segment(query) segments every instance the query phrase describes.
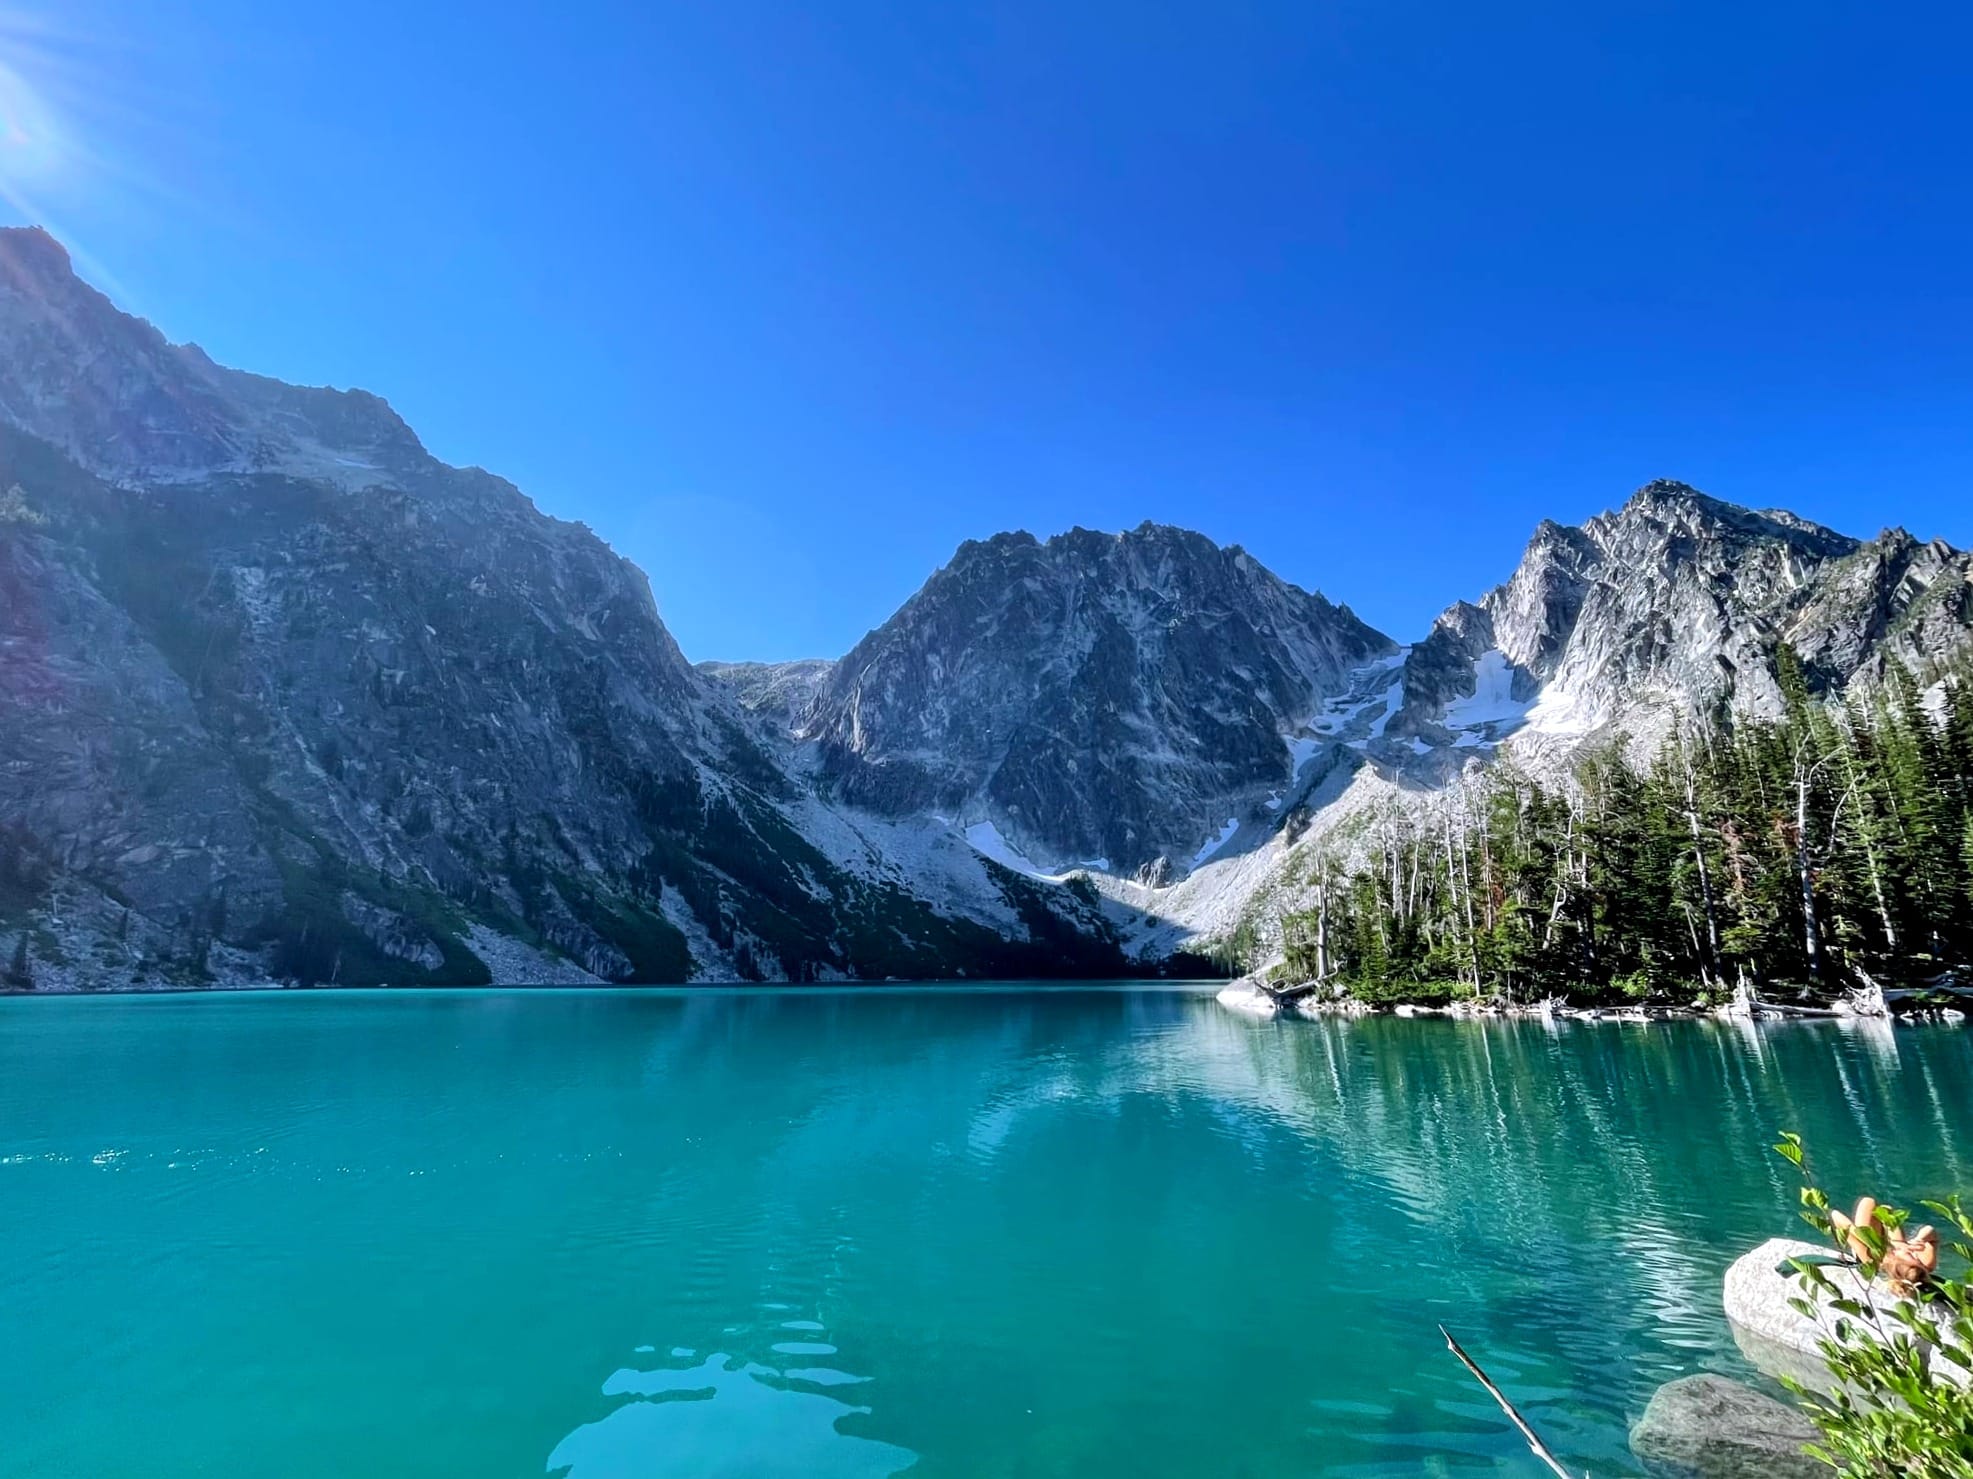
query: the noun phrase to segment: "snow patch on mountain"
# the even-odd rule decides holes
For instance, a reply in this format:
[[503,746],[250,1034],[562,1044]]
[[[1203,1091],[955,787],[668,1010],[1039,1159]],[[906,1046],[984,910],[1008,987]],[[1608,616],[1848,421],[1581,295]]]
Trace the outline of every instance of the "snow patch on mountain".
[[1285,739],[1290,759],[1291,777],[1298,778],[1308,762],[1321,750],[1324,740],[1314,736],[1296,736]]
[[[974,847],[962,832],[944,817],[883,818],[867,812],[835,806],[810,794],[783,806],[782,811],[806,840],[838,867],[868,882],[890,884],[917,896],[945,915],[973,919],[1003,932],[1018,933],[1023,927],[984,863],[988,854]],[[1003,864],[1034,877],[1048,876],[1014,864]]]
[[[1402,674],[1393,674],[1383,705],[1365,739],[1382,739],[1391,720],[1404,706],[1404,687]],[[1363,741],[1355,741],[1360,746]]]
[[1514,697],[1515,667],[1498,648],[1489,648],[1473,661],[1474,689],[1472,695],[1455,699],[1447,704],[1444,720],[1445,727],[1455,732],[1454,746],[1465,748],[1496,744],[1524,724],[1533,702]]
[[964,835],[968,844],[983,856],[1011,870],[1036,878],[1047,878],[1051,876],[1036,865],[1006,839],[994,822],[986,821],[965,828]]
[[1404,704],[1403,667],[1410,649],[1406,647],[1350,671],[1343,692],[1327,701],[1310,726],[1319,739],[1290,742],[1298,772],[1323,741],[1340,741],[1360,749],[1370,741],[1381,738],[1391,719]]
[[1177,881],[1157,888],[1126,879],[1097,878],[1094,883],[1111,903],[1128,953],[1149,961],[1205,941],[1230,938],[1247,919],[1272,926],[1282,909],[1300,907],[1299,889],[1290,880],[1300,866],[1296,860],[1363,825],[1366,820],[1395,804],[1400,794],[1394,782],[1374,766],[1357,762],[1348,750],[1331,749],[1334,767],[1317,777],[1305,803],[1310,817],[1306,830],[1277,828],[1249,849],[1216,855]]
[[1608,716],[1597,704],[1561,685],[1552,684],[1545,687],[1528,710],[1524,730],[1527,735],[1570,739],[1589,735],[1607,721]]
[[1195,870],[1220,851],[1231,841],[1240,828],[1240,820],[1236,815],[1227,818],[1219,833],[1205,842],[1191,860],[1189,866]]

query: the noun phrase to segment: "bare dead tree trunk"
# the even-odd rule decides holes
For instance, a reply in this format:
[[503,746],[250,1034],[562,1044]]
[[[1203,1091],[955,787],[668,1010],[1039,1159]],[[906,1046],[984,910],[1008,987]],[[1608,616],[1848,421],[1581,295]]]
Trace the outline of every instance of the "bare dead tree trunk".
[[1391,911],[1395,917],[1401,920],[1406,917],[1406,900],[1403,893],[1403,880],[1400,869],[1400,856],[1395,827],[1387,821],[1383,838],[1385,847]]
[[1899,948],[1897,930],[1888,905],[1876,849],[1869,837],[1867,825],[1859,830],[1880,923],[1886,942],[1888,952],[1895,954]]
[[[1878,855],[1868,818],[1863,816],[1860,801],[1856,831],[1864,853],[1876,909],[1889,953],[1895,954],[1898,949],[1898,936],[1885,891]],[[1854,753],[1845,746],[1845,763],[1849,778],[1849,788],[1846,798],[1862,795],[1862,778],[1857,772]]]
[[1804,924],[1805,952],[1812,978],[1820,984],[1824,978],[1822,937],[1813,884],[1813,860],[1809,830],[1809,800],[1817,767],[1806,763],[1806,741],[1797,743],[1794,767],[1794,783],[1796,795],[1796,820],[1795,859]]
[[1684,786],[1684,809],[1691,838],[1693,855],[1701,893],[1706,932],[1703,960],[1705,972],[1709,975],[1717,971],[1720,957],[1720,945],[1717,910],[1707,858],[1698,801],[1696,768],[1681,735],[1680,748]]
[[1462,897],[1475,996],[1479,994],[1481,976],[1470,867],[1470,854],[1466,830],[1462,827],[1459,836],[1460,885],[1459,892]]
[[1560,865],[1557,870],[1551,906],[1542,937],[1541,948],[1545,954],[1551,947],[1555,933],[1569,898],[1569,887],[1574,865],[1575,814],[1572,809],[1568,817]]
[[1324,875],[1317,889],[1318,915],[1315,947],[1316,951],[1316,977],[1319,982],[1326,982],[1330,973],[1328,951],[1329,899],[1329,883],[1326,860],[1321,865]]
[[1420,907],[1419,893],[1421,885],[1421,874],[1423,846],[1422,825],[1414,830],[1410,870],[1407,890],[1409,901],[1407,917],[1416,918]]

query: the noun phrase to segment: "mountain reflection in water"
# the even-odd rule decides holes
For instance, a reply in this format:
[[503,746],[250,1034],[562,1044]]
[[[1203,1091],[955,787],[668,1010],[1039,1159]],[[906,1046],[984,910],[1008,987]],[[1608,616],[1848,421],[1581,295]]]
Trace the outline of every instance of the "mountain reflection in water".
[[1700,1369],[1747,1373],[1719,1311],[1719,1278],[1736,1253],[1795,1224],[1795,1178],[1768,1148],[1781,1128],[1800,1130],[1831,1194],[1913,1197],[1969,1188],[1962,1123],[1973,1098],[1973,1032],[1786,1024],[1644,1026],[1393,1020],[1253,1023],[1179,990],[910,991],[391,994],[0,1002],[0,1197],[34,1215],[0,1220],[0,1318],[14,1358],[0,1392],[0,1476],[278,1471],[286,1475],[634,1474],[1237,1475],[1484,1473],[1526,1461],[1518,1439],[1437,1340],[1442,1321],[1483,1361],[1575,1471],[1634,1473],[1625,1431],[1658,1383]]

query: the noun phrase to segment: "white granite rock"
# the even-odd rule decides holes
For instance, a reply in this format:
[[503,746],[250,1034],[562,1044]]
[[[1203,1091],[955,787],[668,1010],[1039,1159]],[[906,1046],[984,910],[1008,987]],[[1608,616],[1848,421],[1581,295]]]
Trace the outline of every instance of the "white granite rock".
[[[1821,1343],[1834,1338],[1839,1314],[1828,1306],[1832,1298],[1856,1299],[1868,1313],[1875,1310],[1888,1330],[1904,1329],[1890,1313],[1900,1302],[1882,1281],[1866,1282],[1855,1268],[1836,1264],[1823,1269],[1837,1293],[1805,1290],[1799,1275],[1784,1266],[1789,1258],[1829,1255],[1828,1245],[1776,1237],[1745,1254],[1729,1268],[1724,1281],[1724,1309],[1750,1359],[1773,1372],[1815,1382],[1828,1376],[1821,1358]],[[1933,1361],[1934,1373],[1960,1384],[1968,1382],[1967,1370],[1950,1362]],[[1813,1314],[1805,1314],[1791,1302],[1807,1296],[1813,1299]],[[1870,1321],[1851,1319],[1852,1328],[1868,1333]]]
[[1280,1007],[1275,998],[1261,988],[1252,978],[1243,977],[1231,982],[1218,993],[1216,999],[1224,1007],[1243,1014],[1271,1020],[1279,1014]]

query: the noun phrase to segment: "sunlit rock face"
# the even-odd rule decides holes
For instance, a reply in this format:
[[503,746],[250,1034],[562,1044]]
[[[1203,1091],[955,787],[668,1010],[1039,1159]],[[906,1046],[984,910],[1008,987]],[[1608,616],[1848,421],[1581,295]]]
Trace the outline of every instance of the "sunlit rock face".
[[1849,557],[1825,568],[1791,608],[1784,634],[1800,655],[1811,677],[1826,687],[1836,687],[1857,674],[1875,675],[1893,658],[1919,673],[1963,649],[1973,628],[1973,556],[1938,540],[1923,543],[1901,528],[1893,528],[1856,547]]
[[1878,675],[1893,657],[1921,665],[1963,644],[1969,622],[1968,556],[1941,543],[1922,545],[1899,529],[1865,543],[1780,511],[1754,512],[1712,499],[1682,484],[1658,481],[1641,489],[1621,508],[1573,529],[1548,522],[1539,527],[1514,575],[1479,601],[1450,608],[1406,662],[1406,706],[1392,730],[1442,744],[1472,743],[1474,728],[1460,723],[1460,704],[1476,699],[1491,663],[1507,674],[1505,701],[1494,705],[1488,744],[1515,734],[1566,740],[1730,712],[1771,716],[1782,704],[1775,669],[1782,644],[1794,647],[1815,687],[1836,692],[1860,675]]
[[[1641,490],[1619,511],[1592,519],[1584,529],[1588,551],[1574,583],[1558,570],[1553,585],[1568,603],[1581,596],[1575,619],[1542,679],[1601,704],[1615,704],[1627,693],[1661,691],[1696,709],[1724,701],[1770,713],[1779,701],[1771,676],[1778,618],[1826,565],[1854,551],[1856,541],[1783,513],[1754,513],[1718,502],[1680,484],[1654,483]],[[1535,583],[1523,579],[1489,600],[1510,658],[1534,659],[1544,624],[1561,627],[1560,603],[1515,598]],[[1537,567],[1557,564],[1546,547],[1536,555]]]
[[901,610],[836,665],[797,732],[819,746],[823,773],[844,799],[888,813],[929,811],[995,827],[1034,858],[1057,864],[1102,860],[1114,871],[1132,871],[1162,856],[1188,857],[1239,806],[1292,781],[1288,743],[1345,686],[1350,672],[1396,646],[1344,607],[1282,581],[1249,555],[1183,530],[1148,524],[1118,536],[1079,529],[1044,542],[1020,533],[967,544]]

